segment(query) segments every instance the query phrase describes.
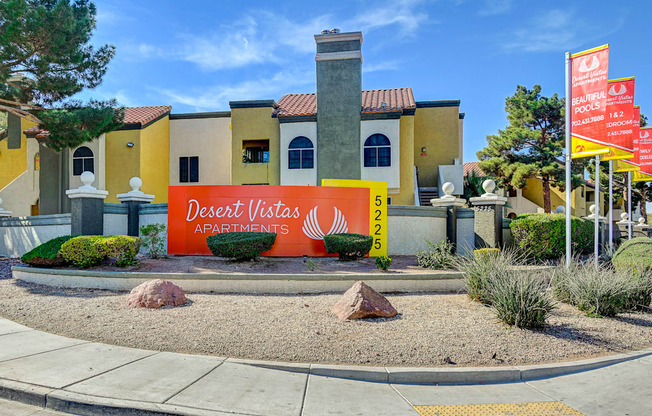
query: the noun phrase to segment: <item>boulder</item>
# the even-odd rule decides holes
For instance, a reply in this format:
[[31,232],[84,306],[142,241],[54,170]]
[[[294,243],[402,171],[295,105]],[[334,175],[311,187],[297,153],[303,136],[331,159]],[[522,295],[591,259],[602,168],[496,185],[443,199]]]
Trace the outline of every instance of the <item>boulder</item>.
[[341,320],[380,317],[393,317],[397,315],[397,311],[395,309],[385,297],[361,281],[358,281],[343,295],[335,305],[332,310]]
[[160,279],[156,279],[143,283],[132,290],[128,298],[127,302],[130,307],[158,308],[164,306],[177,306],[186,304],[187,300],[183,291],[180,287],[171,282]]

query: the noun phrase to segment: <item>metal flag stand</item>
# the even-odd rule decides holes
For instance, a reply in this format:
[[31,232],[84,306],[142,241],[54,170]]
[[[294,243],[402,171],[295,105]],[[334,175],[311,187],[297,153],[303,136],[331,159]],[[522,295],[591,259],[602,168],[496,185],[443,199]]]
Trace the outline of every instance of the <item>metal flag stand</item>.
[[565,220],[566,252],[566,268],[570,267],[572,254],[571,253],[571,114],[570,110],[571,96],[571,69],[570,52],[566,52],[565,57],[565,72],[566,80],[565,91],[566,95],[565,116],[565,180],[566,202]]
[[594,263],[597,268],[599,264],[599,244],[600,222],[600,212],[601,214],[600,204],[600,155],[596,155],[595,158],[596,167],[595,172],[595,199],[594,238]]

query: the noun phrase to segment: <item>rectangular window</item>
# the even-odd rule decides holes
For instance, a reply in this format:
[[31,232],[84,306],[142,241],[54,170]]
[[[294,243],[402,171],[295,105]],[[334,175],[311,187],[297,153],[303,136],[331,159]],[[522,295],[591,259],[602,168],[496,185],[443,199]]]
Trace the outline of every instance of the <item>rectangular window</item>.
[[509,192],[508,196],[511,197],[517,197],[517,190],[512,188],[512,189],[509,190]]
[[377,166],[376,161],[376,148],[365,148],[364,151],[364,166],[367,167],[375,167]]
[[379,147],[378,150],[378,166],[380,167],[384,167],[391,166],[391,148],[389,147]]
[[199,182],[199,157],[196,156],[192,157],[180,157],[179,174],[179,182],[184,183],[195,182]]
[[81,175],[84,171],[88,171],[94,173],[94,158],[73,158],[73,175],[77,176]]
[[314,154],[313,149],[308,149],[306,150],[301,150],[302,164],[301,168],[306,169],[312,169],[314,166]]
[[289,158],[288,163],[289,169],[300,169],[301,167],[301,155],[300,150],[290,150],[289,153]]
[[84,170],[83,169],[83,159],[73,159],[73,175],[77,176],[82,174]]
[[270,159],[269,144],[269,140],[244,140],[243,143],[243,163],[269,163]]

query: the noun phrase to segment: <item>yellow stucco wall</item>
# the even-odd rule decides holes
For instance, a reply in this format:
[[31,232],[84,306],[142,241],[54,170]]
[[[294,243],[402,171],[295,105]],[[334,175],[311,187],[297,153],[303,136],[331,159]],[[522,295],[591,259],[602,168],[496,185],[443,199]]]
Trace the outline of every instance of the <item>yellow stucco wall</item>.
[[[571,194],[571,214],[577,216],[585,216],[590,214],[589,207],[594,201],[588,201],[588,193],[594,191],[594,189],[582,184],[581,186],[573,190]],[[523,197],[529,200],[543,208],[543,185],[541,180],[534,178],[526,179],[526,187],[522,189]],[[565,205],[565,191],[561,191],[557,188],[551,186],[551,209],[554,210],[561,205]],[[605,201],[605,195],[603,191],[600,192],[602,205],[604,206]],[[582,189],[584,189],[584,196],[582,196]],[[603,208],[602,215],[606,212]]]
[[[8,149],[8,137],[0,141],[0,190],[6,186],[20,175],[27,170],[27,139],[24,133],[21,133],[21,147],[18,149]],[[35,125],[34,123],[21,118],[21,132]]]
[[[449,107],[425,107],[416,109],[414,124],[414,155],[415,164],[419,169],[419,186],[433,187],[437,186],[438,170],[438,165],[454,165],[454,159],[460,157],[459,144],[460,131],[459,106]],[[427,156],[421,156],[421,148],[426,147]]]
[[414,205],[414,122],[415,116],[403,116],[400,120],[400,191],[398,195],[391,195],[393,205]]
[[[116,196],[119,193],[124,193],[130,191],[129,182],[130,178],[136,176],[140,176],[140,154],[142,150],[141,141],[141,130],[121,130],[111,132],[106,134],[106,190],[110,192],[104,202],[120,203]],[[144,180],[143,191],[149,193],[145,180]],[[135,146],[131,147],[126,146],[128,142],[133,142]]]
[[[140,168],[140,177],[143,182],[143,187],[141,190],[146,193],[155,195],[154,203],[168,203],[168,197],[169,173],[170,126],[169,115],[153,123],[142,130],[141,135]],[[128,180],[125,185],[127,191],[131,190],[128,185]],[[204,149],[201,151],[209,151],[209,149]]]
[[[271,117],[273,107],[263,107],[259,108],[232,108],[232,160],[231,164],[232,172],[232,185],[253,184],[259,184],[280,185],[280,130],[278,120]],[[269,140],[270,163],[242,163],[243,140]]]

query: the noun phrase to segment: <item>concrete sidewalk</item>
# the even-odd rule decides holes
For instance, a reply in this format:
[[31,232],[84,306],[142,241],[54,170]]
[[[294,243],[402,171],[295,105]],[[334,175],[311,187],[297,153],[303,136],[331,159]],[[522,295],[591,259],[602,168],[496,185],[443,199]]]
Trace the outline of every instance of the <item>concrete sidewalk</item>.
[[[301,416],[324,415],[385,415],[470,414],[470,407],[452,406],[500,403],[529,403],[535,407],[555,407],[560,412],[546,414],[627,415],[652,415],[652,356],[652,350],[598,360],[558,365],[494,368],[417,369],[352,367],[301,364],[270,363],[134,349],[72,339],[33,330],[0,317],[0,397],[52,410],[85,415],[127,414],[132,415],[286,415]],[[491,381],[495,384],[451,385],[433,384],[433,380],[451,383],[473,383]],[[524,381],[562,373],[568,374],[552,378]],[[602,367],[591,371],[576,371]],[[460,408],[461,413],[450,413]],[[580,413],[567,413],[574,409]],[[535,415],[531,409],[526,414]]]

